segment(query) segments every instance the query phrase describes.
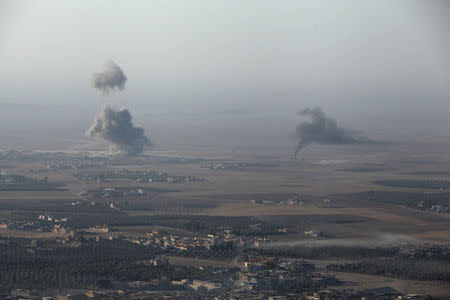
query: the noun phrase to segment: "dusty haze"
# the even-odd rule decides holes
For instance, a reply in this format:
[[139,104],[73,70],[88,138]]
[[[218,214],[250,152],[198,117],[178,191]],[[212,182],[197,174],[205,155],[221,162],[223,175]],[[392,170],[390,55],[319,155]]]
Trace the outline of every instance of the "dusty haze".
[[450,106],[450,38],[448,34],[450,16],[448,1],[383,1],[373,2],[347,1],[286,1],[282,6],[276,1],[260,1],[256,4],[238,1],[206,2],[137,2],[132,8],[120,3],[113,5],[107,2],[87,3],[81,8],[77,3],[54,1],[39,3],[28,1],[0,1],[0,62],[2,69],[0,76],[0,135],[3,147],[21,144],[33,145],[52,136],[82,143],[89,149],[91,143],[84,135],[103,98],[90,87],[89,80],[92,73],[101,73],[101,63],[111,58],[126,71],[127,89],[111,94],[111,102],[119,107],[126,106],[141,128],[151,130],[154,142],[160,146],[181,144],[210,145],[225,147],[284,147],[292,154],[296,144],[295,129],[299,119],[294,113],[305,107],[320,106],[344,128],[359,130],[371,138],[392,140],[421,137],[446,138],[450,135],[448,113]]

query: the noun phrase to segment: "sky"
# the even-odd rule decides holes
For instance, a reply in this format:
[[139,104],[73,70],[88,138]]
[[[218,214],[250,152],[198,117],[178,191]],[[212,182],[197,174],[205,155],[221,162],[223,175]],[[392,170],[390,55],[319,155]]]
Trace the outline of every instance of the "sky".
[[[378,138],[388,134],[395,136],[420,135],[450,136],[450,6],[449,1],[389,0],[372,1],[350,0],[332,1],[266,0],[180,1],[42,1],[0,0],[0,107],[4,104],[0,119],[0,133],[15,127],[9,122],[17,122],[25,131],[40,128],[68,128],[84,130],[105,102],[128,108],[137,122],[156,136],[156,142],[174,140],[181,136],[190,141],[208,143],[208,136],[226,143],[258,140],[275,141],[279,138],[287,141],[299,118],[295,113],[306,107],[319,106],[343,125],[363,131]],[[108,59],[114,60],[124,71],[128,79],[125,90],[107,98],[98,94],[89,84],[92,73],[99,71]],[[17,115],[7,111],[16,105],[40,106],[29,110],[19,123]]]

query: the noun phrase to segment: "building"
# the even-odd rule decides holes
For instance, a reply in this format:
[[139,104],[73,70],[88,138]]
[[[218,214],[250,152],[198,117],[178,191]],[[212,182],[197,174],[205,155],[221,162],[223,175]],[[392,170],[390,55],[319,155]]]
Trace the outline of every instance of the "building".
[[445,210],[445,209],[443,205],[432,205],[431,210],[438,212],[444,212]]
[[317,237],[322,236],[322,232],[313,230],[309,230],[311,231],[306,231],[304,232],[305,236]]
[[192,288],[196,290],[203,288],[209,291],[215,289],[221,288],[222,286],[222,285],[218,283],[206,282],[208,281],[193,280],[193,283],[189,285]]

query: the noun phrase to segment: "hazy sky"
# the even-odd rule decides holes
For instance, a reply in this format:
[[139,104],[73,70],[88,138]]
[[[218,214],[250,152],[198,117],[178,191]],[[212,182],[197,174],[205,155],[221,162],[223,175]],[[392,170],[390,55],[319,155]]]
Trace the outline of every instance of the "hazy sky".
[[[369,1],[301,1],[297,0],[271,1],[256,0],[192,1],[10,1],[0,0],[0,103],[21,103],[63,106],[53,124],[64,121],[64,107],[79,107],[80,123],[73,126],[82,128],[84,120],[91,120],[105,101],[127,107],[144,124],[163,137],[160,131],[168,124],[187,124],[199,130],[207,125],[209,130],[216,128],[224,135],[233,135],[236,126],[255,133],[274,135],[295,127],[296,111],[305,107],[318,105],[345,125],[358,129],[384,132],[390,126],[397,132],[421,130],[442,134],[450,134],[450,29],[450,1],[389,0]],[[91,74],[100,70],[109,58],[121,66],[128,78],[126,89],[109,99],[99,96],[89,85]],[[173,125],[172,133],[179,125]]]

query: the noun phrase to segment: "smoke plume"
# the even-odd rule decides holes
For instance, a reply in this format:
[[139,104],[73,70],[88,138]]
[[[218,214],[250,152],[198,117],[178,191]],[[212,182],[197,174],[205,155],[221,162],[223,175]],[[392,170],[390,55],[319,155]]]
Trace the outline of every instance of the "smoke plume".
[[117,153],[129,155],[135,155],[139,154],[143,151],[145,146],[151,146],[150,140],[145,136],[143,128],[135,127],[132,122],[132,117],[127,109],[115,110],[110,105],[105,105],[100,113],[96,117],[93,123],[86,133],[86,136],[97,138],[110,143],[110,151]]
[[307,116],[311,118],[311,122],[301,122],[296,128],[296,136],[299,140],[295,153],[294,158],[297,158],[297,155],[301,149],[308,145],[313,143],[324,144],[331,144],[335,145],[350,144],[377,143],[376,142],[356,136],[357,131],[350,130],[339,127],[336,121],[325,114],[320,107],[314,108],[307,108],[299,112],[299,115],[303,116]]
[[127,78],[121,68],[114,62],[111,60],[105,64],[105,68],[103,72],[99,73],[93,73],[91,82],[92,86],[98,90],[98,91],[104,95],[108,95],[111,91],[115,89],[122,90],[125,88],[125,84],[127,80]]
[[413,245],[422,243],[423,241],[412,236],[402,234],[380,233],[370,233],[367,237],[355,239],[353,238],[335,238],[320,240],[315,240],[305,239],[294,241],[275,241],[262,245],[263,248],[281,248],[285,249],[291,247],[327,247],[331,246],[344,247],[366,247],[370,248],[381,247],[394,247],[408,244]]

